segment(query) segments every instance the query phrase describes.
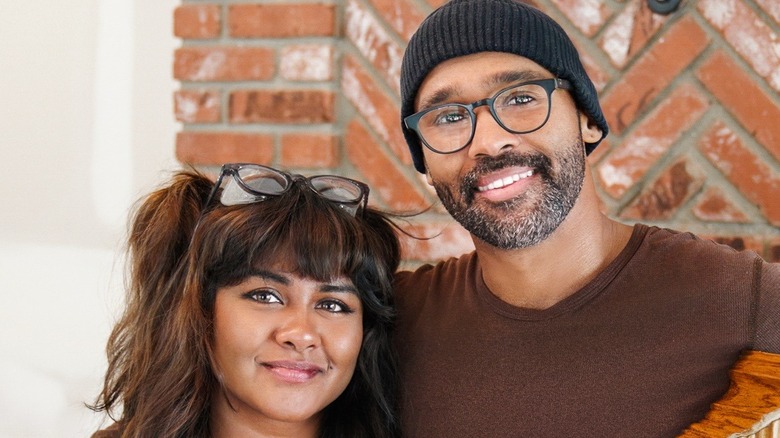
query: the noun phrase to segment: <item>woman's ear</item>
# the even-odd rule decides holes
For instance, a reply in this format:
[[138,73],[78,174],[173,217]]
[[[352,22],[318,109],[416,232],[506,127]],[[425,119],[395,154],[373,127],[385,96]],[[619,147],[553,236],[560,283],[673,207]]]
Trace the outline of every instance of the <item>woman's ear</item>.
[[583,141],[586,143],[593,143],[597,142],[602,138],[603,134],[602,130],[586,115],[580,111],[579,116],[580,130],[581,130]]

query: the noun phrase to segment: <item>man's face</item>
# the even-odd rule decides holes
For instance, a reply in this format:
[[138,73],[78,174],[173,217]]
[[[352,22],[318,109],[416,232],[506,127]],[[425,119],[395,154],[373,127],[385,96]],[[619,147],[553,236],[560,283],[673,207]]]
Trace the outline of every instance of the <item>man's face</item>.
[[[570,95],[565,90],[554,90],[549,120],[540,130],[525,134],[513,134],[503,129],[492,117],[486,106],[475,109],[477,121],[473,140],[469,146],[456,153],[444,155],[423,148],[429,183],[433,186],[448,212],[475,237],[499,249],[516,249],[535,245],[547,238],[564,220],[578,198],[585,176],[585,153],[583,133],[592,141],[601,137],[598,129],[588,125],[587,118],[579,114]],[[485,52],[449,60],[437,66],[426,78],[419,90],[416,101],[416,111],[444,103],[469,103],[489,97],[505,87],[513,85],[520,71],[523,78],[540,79],[553,78],[552,74],[529,59],[506,53]]]

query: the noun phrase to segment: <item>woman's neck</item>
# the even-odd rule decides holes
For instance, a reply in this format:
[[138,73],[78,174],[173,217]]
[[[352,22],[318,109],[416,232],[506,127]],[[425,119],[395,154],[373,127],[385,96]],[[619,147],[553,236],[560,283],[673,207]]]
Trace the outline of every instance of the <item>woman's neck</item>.
[[315,438],[319,436],[321,416],[310,418],[304,421],[288,421],[271,418],[247,406],[234,403],[232,407],[224,395],[217,395],[212,405],[210,421],[211,438],[230,438],[234,437],[251,438]]

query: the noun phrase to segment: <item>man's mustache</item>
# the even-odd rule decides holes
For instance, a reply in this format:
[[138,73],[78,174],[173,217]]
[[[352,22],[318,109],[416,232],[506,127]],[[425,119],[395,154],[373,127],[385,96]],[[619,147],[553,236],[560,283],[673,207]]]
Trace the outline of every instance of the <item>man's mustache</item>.
[[473,169],[466,174],[461,180],[460,189],[462,197],[467,204],[472,203],[477,187],[477,181],[481,176],[510,167],[527,167],[533,169],[535,174],[546,180],[550,178],[552,163],[549,157],[540,153],[519,153],[510,152],[494,157],[484,157],[479,159]]

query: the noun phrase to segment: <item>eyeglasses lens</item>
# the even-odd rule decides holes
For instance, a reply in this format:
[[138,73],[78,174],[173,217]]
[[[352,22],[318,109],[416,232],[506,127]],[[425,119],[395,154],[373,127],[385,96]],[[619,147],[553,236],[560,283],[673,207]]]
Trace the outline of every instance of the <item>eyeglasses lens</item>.
[[238,169],[238,174],[241,180],[248,188],[261,194],[274,195],[283,193],[287,188],[288,184],[288,180],[281,174],[268,169],[250,166],[246,166]]
[[547,92],[541,85],[535,84],[528,84],[507,90],[497,96],[494,102],[494,109],[502,123],[508,128],[513,131],[520,132],[528,132],[539,128],[546,120],[549,107],[549,100]]
[[336,177],[324,176],[310,178],[311,186],[323,197],[332,201],[341,202],[355,202],[361,199],[362,195],[362,191],[360,187],[345,179]]
[[[505,128],[514,133],[524,133],[531,132],[543,126],[547,119],[550,107],[548,91],[540,84],[524,84],[504,90],[495,96],[491,105],[498,120]],[[418,130],[429,146],[438,152],[447,153],[456,151],[466,146],[471,140],[474,120],[466,105],[457,105],[453,104],[436,108],[426,113],[419,119]]]

